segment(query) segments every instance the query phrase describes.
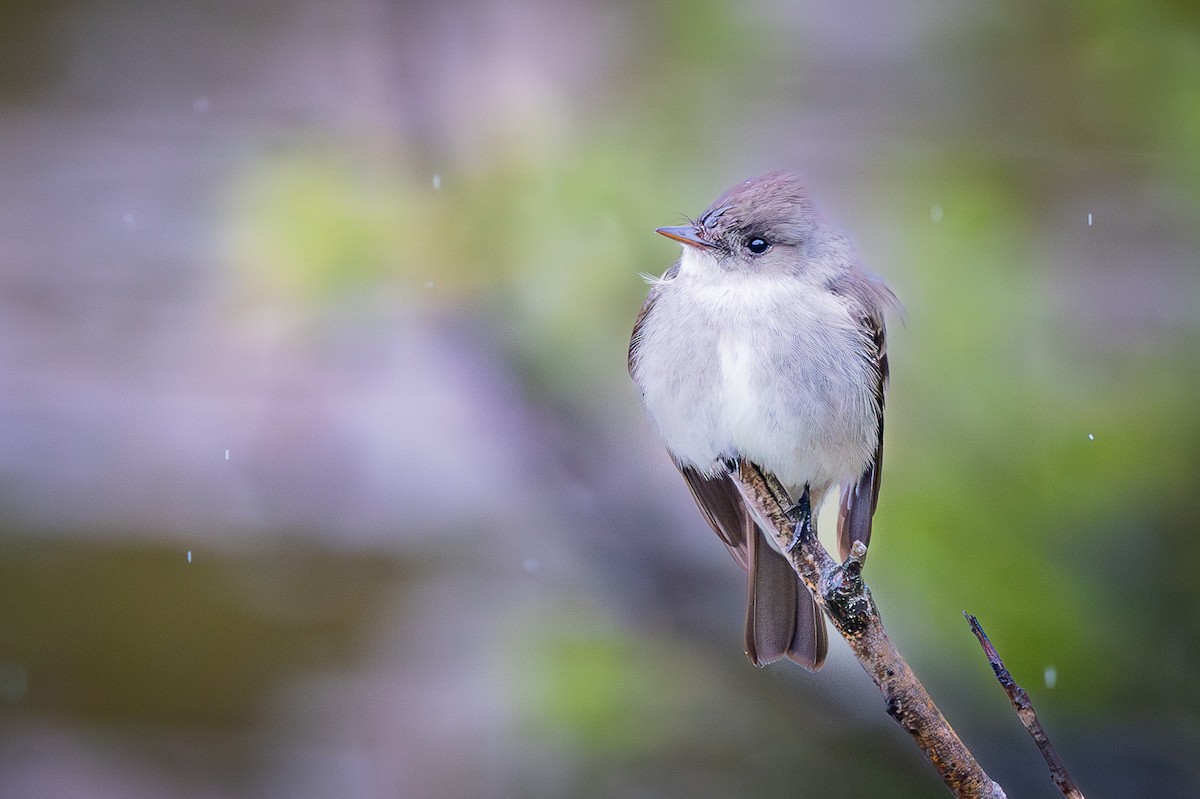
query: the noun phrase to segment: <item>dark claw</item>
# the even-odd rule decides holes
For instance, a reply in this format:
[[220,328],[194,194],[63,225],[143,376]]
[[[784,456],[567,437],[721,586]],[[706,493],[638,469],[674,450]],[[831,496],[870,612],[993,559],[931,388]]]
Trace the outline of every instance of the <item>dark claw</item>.
[[806,485],[802,494],[795,506],[788,510],[788,515],[796,519],[792,538],[787,549],[788,553],[793,552],[803,540],[813,535],[812,526],[811,504],[810,500],[809,487]]

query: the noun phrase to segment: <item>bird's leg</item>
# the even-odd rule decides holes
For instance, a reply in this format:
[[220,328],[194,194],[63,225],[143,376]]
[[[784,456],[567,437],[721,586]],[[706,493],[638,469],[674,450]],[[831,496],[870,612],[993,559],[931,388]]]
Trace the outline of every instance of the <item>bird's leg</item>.
[[792,538],[787,549],[788,553],[793,552],[803,540],[809,538],[813,535],[810,493],[808,484],[806,484],[802,494],[797,503],[788,511],[788,515],[795,519],[795,525]]
[[794,523],[793,536],[787,548],[788,553],[794,551],[805,538],[813,537],[810,489],[807,482],[798,502],[792,504],[788,491],[773,473],[763,470],[758,465],[742,463],[756,470],[775,501],[783,511],[786,517]]

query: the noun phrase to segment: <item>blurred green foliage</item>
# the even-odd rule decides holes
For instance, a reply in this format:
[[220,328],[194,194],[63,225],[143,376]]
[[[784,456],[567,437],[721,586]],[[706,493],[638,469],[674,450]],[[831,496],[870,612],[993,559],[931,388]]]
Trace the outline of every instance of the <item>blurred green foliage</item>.
[[[1154,350],[1129,351],[1122,342],[1094,340],[1064,324],[1063,283],[1043,253],[1029,205],[985,171],[942,177],[936,190],[945,214],[940,224],[917,227],[896,259],[921,265],[905,276],[918,282],[907,326],[893,325],[893,389],[885,499],[881,504],[880,561],[889,563],[875,579],[895,593],[923,621],[912,625],[918,652],[942,659],[944,642],[961,635],[960,619],[941,610],[956,603],[981,612],[1012,660],[1038,674],[1044,661],[1057,664],[1063,696],[1082,703],[1139,701],[1127,681],[1140,656],[1164,631],[1147,622],[1156,601],[1136,586],[1162,564],[1164,539],[1177,535],[1154,511],[1182,494],[1195,477],[1200,425],[1194,413],[1196,330],[1184,330],[1157,341]],[[1178,608],[1199,622],[1192,602]],[[1190,637],[1191,623],[1175,634]]]
[[609,757],[646,759],[674,748],[679,739],[688,737],[688,728],[698,722],[696,696],[715,680],[702,663],[686,670],[679,665],[688,660],[682,649],[649,635],[629,635],[618,626],[605,626],[581,611],[557,619],[541,619],[535,626],[522,619],[526,634],[516,633],[517,651],[534,655],[512,663],[511,677],[525,713],[527,734],[567,753],[582,751]]

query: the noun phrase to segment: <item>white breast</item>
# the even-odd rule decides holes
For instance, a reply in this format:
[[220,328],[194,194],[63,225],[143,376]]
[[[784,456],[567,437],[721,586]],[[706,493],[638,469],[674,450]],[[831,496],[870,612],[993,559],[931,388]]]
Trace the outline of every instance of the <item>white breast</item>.
[[692,262],[687,250],[677,278],[665,285],[643,330],[636,372],[647,407],[668,448],[677,459],[706,471],[719,459],[743,455],[775,473],[790,487],[811,483],[815,488],[856,478],[873,453],[876,425],[869,368],[860,354],[861,335],[843,299],[791,276],[733,274]]

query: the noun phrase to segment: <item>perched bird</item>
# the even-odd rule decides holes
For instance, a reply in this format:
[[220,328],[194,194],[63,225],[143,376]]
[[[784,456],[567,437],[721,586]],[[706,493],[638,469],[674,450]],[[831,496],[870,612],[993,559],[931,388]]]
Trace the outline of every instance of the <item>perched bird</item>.
[[879,491],[882,462],[884,390],[888,375],[883,312],[897,301],[880,280],[861,266],[848,238],[817,214],[799,177],[775,171],[731,187],[692,223],[656,231],[683,244],[681,258],[653,284],[634,326],[628,357],[629,372],[639,387],[646,410],[710,525],[749,575],[745,649],[752,663],[763,666],[785,656],[811,670],[821,667],[827,651],[826,627],[814,597],[750,515],[730,476],[740,461],[749,461],[784,486],[792,500],[809,505],[814,515],[831,488],[842,487],[837,539],[844,559],[854,541],[868,542]]

